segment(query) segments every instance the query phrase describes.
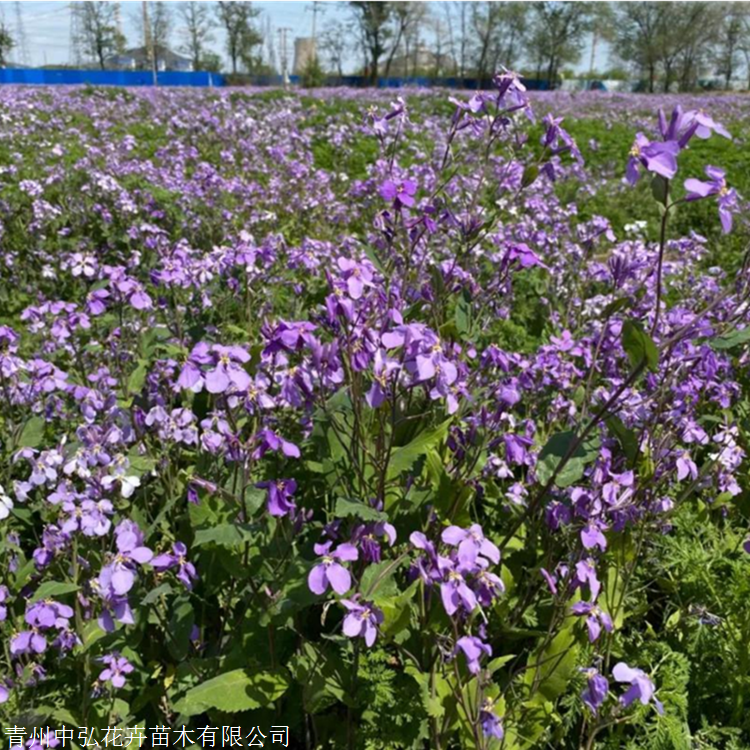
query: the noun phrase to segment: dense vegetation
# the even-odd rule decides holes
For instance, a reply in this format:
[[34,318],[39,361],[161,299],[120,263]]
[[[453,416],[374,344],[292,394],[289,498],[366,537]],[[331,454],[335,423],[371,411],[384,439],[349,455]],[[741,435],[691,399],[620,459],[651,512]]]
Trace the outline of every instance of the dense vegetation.
[[746,205],[750,181],[743,98],[662,98],[659,114],[654,99],[620,96],[528,96],[512,75],[500,75],[494,91],[470,97],[413,93],[392,102],[384,94],[6,89],[0,93],[0,400],[0,716],[7,727],[142,727],[202,729],[289,727],[290,746],[312,748],[650,748],[750,748],[747,443],[750,402]]

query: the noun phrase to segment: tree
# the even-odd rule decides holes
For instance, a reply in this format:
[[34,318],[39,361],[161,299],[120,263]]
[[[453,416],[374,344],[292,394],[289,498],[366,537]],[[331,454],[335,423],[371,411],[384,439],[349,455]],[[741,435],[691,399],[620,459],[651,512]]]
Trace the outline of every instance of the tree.
[[335,72],[339,78],[343,77],[343,63],[347,52],[349,48],[349,41],[350,31],[342,22],[336,22],[328,25],[323,31],[319,40],[319,44],[330,69]]
[[748,16],[748,9],[743,3],[728,2],[720,4],[722,17],[717,32],[717,48],[715,54],[715,62],[718,73],[724,77],[725,88],[729,88],[738,66],[738,57],[742,50],[743,42],[747,34],[745,27]]
[[466,76],[468,47],[468,43],[469,39],[467,30],[468,16],[468,11],[469,7],[467,3],[463,2],[454,2],[453,6],[457,8],[459,19],[458,31],[459,35],[459,41],[458,45],[459,51],[458,60],[459,70],[459,74],[462,78]]
[[151,29],[151,35],[154,59],[154,63],[157,69],[159,68],[159,62],[164,53],[169,47],[172,28],[172,14],[170,6],[164,2],[149,2],[149,17]]
[[363,55],[369,69],[369,77],[371,85],[377,86],[379,66],[379,61],[387,49],[387,44],[393,33],[390,23],[392,12],[391,2],[350,2],[350,6],[353,10],[359,33],[363,51]]
[[545,74],[550,86],[554,87],[562,66],[567,63],[576,63],[580,58],[584,36],[591,29],[591,5],[587,2],[563,2],[545,1],[530,4],[532,19],[531,35],[529,43],[537,52],[539,67],[545,68]]
[[115,12],[115,6],[110,2],[89,0],[81,4],[81,13],[80,42],[85,53],[92,59],[97,61],[102,69],[104,69],[106,59],[115,53],[122,46],[122,37],[117,28]]
[[669,10],[669,2],[618,2],[616,8],[616,16],[614,48],[620,59],[638,68],[646,78],[648,91],[654,93],[657,74],[662,52],[661,47],[664,37],[664,32]]
[[[385,70],[385,77],[389,75],[392,63],[403,42],[412,39],[415,29],[421,25],[427,15],[428,8],[426,4],[415,2],[392,2],[391,7],[391,15],[395,25],[395,38],[386,61]],[[408,51],[405,56],[408,66]]]
[[514,67],[521,49],[528,24],[528,15],[529,5],[522,2],[486,2],[472,4],[471,22],[476,35],[475,64],[477,77],[482,80],[490,76],[502,65],[508,68]]
[[219,1],[216,6],[218,19],[226,33],[226,49],[230,59],[233,73],[238,73],[238,63],[243,61],[250,70],[253,66],[253,51],[255,47],[261,44],[263,40],[261,35],[253,25],[253,19],[259,15],[259,11],[253,8],[251,2],[237,2]]
[[213,30],[214,24],[207,6],[199,2],[190,1],[182,4],[179,11],[183,26],[183,34],[185,41],[180,49],[190,56],[194,70],[202,69],[207,58],[207,52],[206,48],[209,43],[214,41]]
[[15,41],[9,30],[6,26],[4,20],[0,20],[0,67],[5,67],[7,63],[7,58],[8,54],[15,45]]

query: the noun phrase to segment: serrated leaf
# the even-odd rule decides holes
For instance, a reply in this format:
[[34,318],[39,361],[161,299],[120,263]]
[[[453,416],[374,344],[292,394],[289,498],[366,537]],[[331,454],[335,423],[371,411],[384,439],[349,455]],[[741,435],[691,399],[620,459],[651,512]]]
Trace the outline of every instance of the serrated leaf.
[[253,672],[243,669],[237,669],[215,677],[190,690],[174,706],[175,711],[186,716],[193,716],[214,709],[227,713],[233,714],[265,707],[280,697],[289,688],[289,678],[284,670]]
[[388,520],[387,514],[381,512],[361,501],[350,500],[343,498],[337,498],[334,513],[335,518],[356,517],[366,521],[384,521]]
[[200,529],[195,532],[194,542],[194,546],[198,547],[209,544],[215,544],[219,546],[230,547],[249,541],[255,536],[255,529],[248,525],[225,523],[204,529]]

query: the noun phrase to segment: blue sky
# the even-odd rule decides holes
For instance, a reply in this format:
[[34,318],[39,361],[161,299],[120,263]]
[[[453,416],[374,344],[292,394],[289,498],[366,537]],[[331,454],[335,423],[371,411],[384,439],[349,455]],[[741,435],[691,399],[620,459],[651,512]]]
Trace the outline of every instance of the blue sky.
[[[16,29],[17,7],[20,11],[30,63],[34,65],[67,63],[71,61],[70,48],[70,3],[65,0],[24,0],[18,3],[7,1],[0,2],[0,12],[12,31]],[[253,5],[262,11],[260,22],[265,30],[266,22],[270,23],[275,44],[278,39],[277,28],[289,27],[290,66],[294,38],[298,36],[310,36],[312,28],[312,2],[293,1],[256,1]],[[141,1],[127,0],[120,3],[123,31],[128,39],[128,46],[139,45],[137,18],[141,11]],[[318,31],[332,21],[348,19],[350,13],[346,2],[332,0],[318,3]],[[179,19],[175,17],[172,47],[176,49],[180,46]],[[217,31],[213,48],[223,56],[224,39],[221,32]],[[600,48],[597,52],[597,67],[606,67],[606,51]],[[590,51],[590,46],[582,56],[580,68],[588,70]],[[359,60],[359,55],[352,53],[347,67],[350,73]],[[10,56],[20,61],[20,55],[17,50]],[[180,2],[166,2],[176,10]],[[440,5],[433,1],[432,6]]]

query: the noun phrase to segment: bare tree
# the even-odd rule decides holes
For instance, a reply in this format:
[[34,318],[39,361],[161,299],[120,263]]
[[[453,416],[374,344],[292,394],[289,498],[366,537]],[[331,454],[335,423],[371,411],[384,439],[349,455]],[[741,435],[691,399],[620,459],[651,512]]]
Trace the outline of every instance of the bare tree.
[[111,3],[102,0],[98,1],[90,0],[81,4],[81,25],[80,30],[81,36],[80,43],[86,54],[92,59],[97,61],[100,67],[104,70],[106,59],[117,51],[122,41],[116,22],[115,6]]
[[159,62],[163,57],[166,51],[169,47],[172,28],[172,14],[171,7],[166,2],[149,2],[149,11],[154,61],[156,68],[159,69]]
[[[394,59],[406,39],[411,39],[414,31],[424,20],[428,12],[428,7],[425,3],[411,2],[391,2],[392,16],[395,26],[395,38],[391,46],[390,52],[387,58],[384,73],[388,77]],[[408,62],[408,53],[405,58]]]
[[546,68],[545,75],[551,87],[555,87],[562,64],[577,62],[580,58],[584,36],[590,30],[591,6],[589,2],[563,2],[545,1],[531,4],[532,27],[529,45],[538,50],[540,63]]
[[748,37],[746,26],[748,18],[748,8],[744,3],[730,2],[721,3],[721,12],[722,16],[717,33],[717,48],[715,54],[715,61],[718,73],[724,77],[725,88],[729,88],[738,66],[738,58],[743,48],[743,41]]
[[238,62],[251,60],[253,48],[262,43],[262,37],[253,24],[253,20],[259,15],[259,11],[253,8],[251,2],[240,2],[219,1],[216,6],[218,19],[226,33],[226,49],[230,59],[233,73],[238,73]]
[[199,70],[202,66],[206,53],[208,44],[214,41],[213,30],[214,24],[208,7],[202,3],[193,1],[184,3],[180,6],[179,13],[183,26],[182,33],[185,40],[180,49],[190,56],[194,70]]
[[320,47],[330,68],[335,71],[339,78],[343,78],[343,63],[347,52],[349,48],[349,36],[351,32],[342,22],[335,22],[326,26],[321,35],[319,41]]
[[648,91],[654,92],[657,74],[662,53],[661,46],[664,35],[664,28],[667,22],[669,3],[665,2],[618,2],[616,8],[617,19],[614,48],[620,59],[638,68],[646,78]]
[[391,3],[383,2],[366,1],[364,2],[350,2],[349,4],[353,11],[360,37],[362,48],[369,72],[370,85],[377,85],[380,59],[386,52],[388,42],[394,32],[390,26],[392,10]]

